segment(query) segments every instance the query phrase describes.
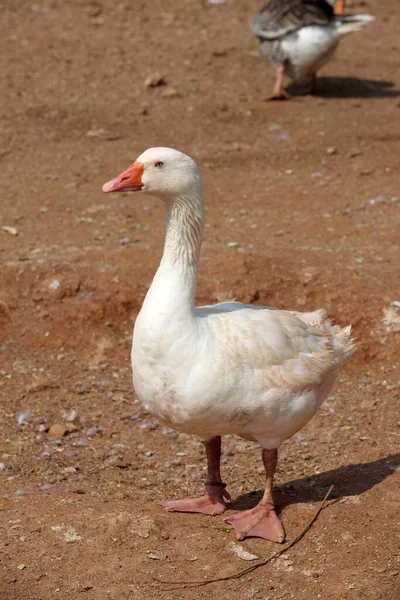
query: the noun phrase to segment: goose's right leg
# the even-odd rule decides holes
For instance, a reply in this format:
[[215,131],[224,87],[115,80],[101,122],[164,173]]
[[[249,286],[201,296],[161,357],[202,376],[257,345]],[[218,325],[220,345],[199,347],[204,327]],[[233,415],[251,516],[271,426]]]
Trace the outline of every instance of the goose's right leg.
[[225,489],[226,484],[222,483],[220,471],[221,445],[221,437],[219,436],[203,442],[205,447],[207,460],[207,479],[205,485],[205,495],[199,498],[174,500],[161,503],[168,511],[172,511],[196,513],[200,513],[208,515],[220,515],[226,510],[225,499],[231,500],[229,494]]
[[310,80],[307,89],[305,90],[305,94],[311,95],[315,95],[317,91],[317,75],[318,74],[314,73],[310,76]]

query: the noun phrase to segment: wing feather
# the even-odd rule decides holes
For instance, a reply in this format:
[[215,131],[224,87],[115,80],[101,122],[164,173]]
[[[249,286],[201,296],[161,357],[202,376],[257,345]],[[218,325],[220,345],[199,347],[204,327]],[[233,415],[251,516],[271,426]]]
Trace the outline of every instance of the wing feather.
[[219,342],[221,352],[229,362],[229,369],[251,368],[264,387],[297,390],[311,389],[321,384],[328,373],[337,368],[352,349],[352,343],[349,339],[350,331],[332,325],[329,320],[317,321],[312,318],[324,317],[324,312],[304,313],[303,319],[297,314],[287,311],[264,309],[253,309],[242,304],[242,309],[231,312],[210,312],[207,320]]
[[312,25],[328,25],[334,20],[335,16],[334,9],[329,3],[324,0],[270,0],[251,21],[250,26],[252,32],[262,40],[270,40],[277,39],[288,33],[295,31],[302,27]]

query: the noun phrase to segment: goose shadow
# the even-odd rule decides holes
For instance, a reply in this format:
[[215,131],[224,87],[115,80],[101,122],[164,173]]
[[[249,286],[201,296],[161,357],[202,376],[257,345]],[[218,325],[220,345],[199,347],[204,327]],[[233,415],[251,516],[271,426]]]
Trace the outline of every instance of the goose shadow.
[[[274,487],[274,495],[277,506],[281,511],[287,505],[302,503],[309,503],[322,500],[331,485],[335,487],[330,497],[337,500],[347,496],[359,496],[381,482],[397,470],[400,463],[400,452],[368,463],[350,464],[336,469],[294,480]],[[245,510],[254,507],[261,499],[264,490],[258,490],[239,496],[228,504],[228,508],[234,510]]]
[[[350,77],[318,77],[315,96],[325,98],[330,98],[334,99],[341,98],[398,98],[400,97],[400,90],[395,89],[393,81],[363,79]],[[287,91],[295,96],[302,93],[297,84],[291,84],[287,87]]]

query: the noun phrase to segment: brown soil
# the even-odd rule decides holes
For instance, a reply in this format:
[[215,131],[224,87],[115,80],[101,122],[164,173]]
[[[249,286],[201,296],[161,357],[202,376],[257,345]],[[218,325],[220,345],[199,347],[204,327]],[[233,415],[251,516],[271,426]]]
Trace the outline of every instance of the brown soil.
[[[317,97],[296,97],[285,103],[266,103],[274,74],[247,31],[247,22],[259,3],[230,0],[219,6],[193,0],[140,2],[101,0],[40,0],[39,4],[15,0],[2,4],[1,70],[5,84],[0,90],[2,203],[0,226],[16,228],[18,236],[0,228],[1,287],[0,291],[1,495],[0,600],[163,598],[169,600],[207,597],[272,599],[391,600],[399,597],[399,415],[398,350],[400,323],[398,267],[400,132],[398,5],[397,0],[354,2],[350,8],[376,14],[378,20],[365,32],[346,39],[320,79]],[[352,323],[361,347],[345,367],[333,394],[310,424],[281,448],[277,479],[277,499],[289,541],[302,530],[331,483],[338,501],[325,510],[306,537],[282,558],[241,579],[200,588],[175,590],[155,580],[201,580],[233,574],[250,564],[239,559],[230,547],[235,535],[221,518],[165,513],[157,501],[200,492],[204,478],[204,457],[198,441],[162,428],[141,409],[131,387],[129,356],[132,326],[160,258],[163,239],[163,207],[153,198],[134,195],[102,196],[101,184],[125,168],[142,151],[153,144],[177,147],[195,157],[202,171],[207,201],[207,222],[198,290],[199,304],[230,298],[305,311],[324,306],[340,324]],[[236,509],[255,503],[264,480],[258,447],[230,437],[224,441],[223,471]],[[241,546],[262,558],[280,548],[263,540],[249,539]],[[145,78],[159,72],[166,85],[145,87]]]

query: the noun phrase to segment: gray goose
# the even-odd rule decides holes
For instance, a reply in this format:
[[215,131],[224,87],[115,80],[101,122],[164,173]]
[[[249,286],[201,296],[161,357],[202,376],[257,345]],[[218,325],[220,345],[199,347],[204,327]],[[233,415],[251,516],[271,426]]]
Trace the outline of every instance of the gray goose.
[[287,98],[288,94],[283,90],[283,78],[285,74],[295,81],[305,80],[309,82],[309,93],[315,93],[317,71],[331,59],[342,37],[350,33],[358,31],[374,20],[373,16],[365,14],[353,15],[344,15],[344,0],[337,1],[334,7],[325,0],[270,0],[257,14],[250,22],[250,28],[253,34],[260,39],[262,53],[270,60],[276,71],[276,78],[271,99],[280,100]]

